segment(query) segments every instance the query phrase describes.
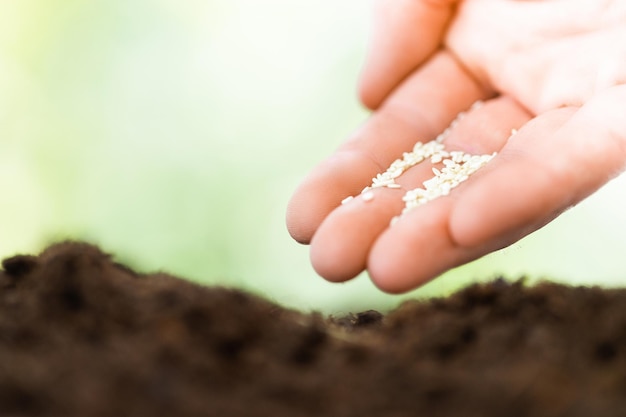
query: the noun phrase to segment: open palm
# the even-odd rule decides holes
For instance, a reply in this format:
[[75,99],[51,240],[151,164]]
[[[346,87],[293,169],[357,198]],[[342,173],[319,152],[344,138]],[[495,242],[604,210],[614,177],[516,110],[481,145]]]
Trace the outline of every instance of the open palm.
[[[288,207],[287,224],[292,237],[303,243],[311,243],[311,261],[319,274],[332,281],[345,281],[367,269],[374,283],[387,292],[407,291],[451,268],[510,244],[542,226],[620,173],[626,161],[626,0],[379,0],[373,39],[360,84],[361,101],[375,112],[335,153],[317,166],[296,191]],[[403,189],[379,188],[370,202],[358,197],[348,204],[339,204],[347,196],[356,194],[415,142],[433,140],[457,115],[479,99],[485,104],[473,108],[448,132],[446,147],[476,154],[498,152],[495,159],[451,193],[408,212],[392,228],[389,221],[403,209],[402,195],[432,175],[429,164],[416,165],[396,180]]]

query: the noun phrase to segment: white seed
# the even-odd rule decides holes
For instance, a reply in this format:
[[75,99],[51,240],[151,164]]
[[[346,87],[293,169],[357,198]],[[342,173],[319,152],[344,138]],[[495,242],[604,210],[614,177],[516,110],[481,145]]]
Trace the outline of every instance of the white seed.
[[406,213],[412,209],[442,196],[448,195],[452,189],[468,179],[469,176],[488,163],[496,154],[484,155],[471,155],[456,151],[450,153],[451,159],[447,159],[443,160],[444,166],[441,171],[434,168],[431,168],[435,176],[423,182],[424,188],[418,188],[407,191],[403,197],[405,204],[402,214]]
[[469,111],[475,110],[482,107],[484,103],[483,102],[482,100],[478,100],[474,102],[470,108]]
[[402,174],[404,170],[402,168],[398,168],[389,172],[389,176],[394,179],[398,177]]
[[[371,201],[374,197],[372,189],[385,187],[395,189],[403,188],[394,181],[412,167],[428,159],[433,164],[443,163],[443,167],[439,169],[432,167],[433,177],[423,182],[423,187],[407,191],[402,198],[405,204],[402,214],[414,208],[441,196],[448,195],[452,189],[468,179],[472,174],[491,160],[497,154],[485,155],[474,155],[459,151],[447,151],[443,142],[453,128],[466,116],[462,111],[452,122],[436,139],[425,143],[417,141],[414,145],[412,151],[403,153],[401,158],[394,160],[386,171],[378,174],[372,179],[372,183],[361,191],[363,201]],[[468,112],[480,107],[483,102],[477,101],[471,107]],[[352,200],[348,197],[341,202],[344,204]],[[397,222],[397,217],[392,219],[392,223]],[[512,134],[517,133],[513,129]]]
[[450,157],[451,156],[453,162],[457,163],[462,162],[463,157],[464,153],[459,151],[454,151],[450,153]]
[[353,196],[349,196],[347,197],[341,201],[341,203],[342,205],[347,203],[354,199],[354,197]]
[[382,176],[379,174],[378,176],[372,179],[372,183],[370,187],[375,188],[384,187],[394,183],[394,180],[391,178],[386,177],[388,176]]
[[443,159],[443,155],[441,153],[437,153],[431,157],[431,163],[436,164],[436,163],[440,163]]

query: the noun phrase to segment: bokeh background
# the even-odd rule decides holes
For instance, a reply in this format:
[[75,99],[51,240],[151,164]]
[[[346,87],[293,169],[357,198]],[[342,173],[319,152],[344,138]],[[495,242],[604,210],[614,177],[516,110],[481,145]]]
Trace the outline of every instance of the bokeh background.
[[366,47],[372,1],[349,0],[1,0],[0,9],[0,257],[41,250],[47,243],[66,238],[90,240],[142,271],[164,270],[199,282],[240,287],[261,294],[286,306],[337,314],[365,308],[388,309],[406,298],[445,294],[473,280],[489,280],[501,274],[509,278],[551,279],[586,284],[618,285],[625,283],[626,267],[623,257],[626,225],[623,176],[539,232],[506,249],[448,273],[429,285],[402,297],[380,293],[364,275],[347,284],[330,284],[317,277],[308,262],[308,249],[290,240],[284,225],[284,210],[291,192],[309,169],[368,116],[356,100],[355,82]]

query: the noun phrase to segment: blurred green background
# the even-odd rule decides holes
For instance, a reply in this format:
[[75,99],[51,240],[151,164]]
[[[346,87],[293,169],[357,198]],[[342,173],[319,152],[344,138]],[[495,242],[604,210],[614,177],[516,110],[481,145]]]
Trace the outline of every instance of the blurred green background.
[[0,10],[0,256],[37,251],[52,241],[66,238],[87,239],[143,271],[165,270],[200,282],[242,287],[293,308],[339,313],[368,308],[388,309],[404,298],[446,293],[472,280],[487,280],[496,276],[544,278],[580,283],[623,284],[626,268],[621,258],[626,232],[623,176],[546,228],[511,247],[450,272],[416,292],[402,296],[382,295],[364,275],[347,284],[330,284],[317,277],[309,265],[307,249],[290,240],[284,225],[284,210],[291,192],[310,168],[339,144],[368,115],[356,102],[355,83],[367,41],[371,1],[342,0],[2,0]]

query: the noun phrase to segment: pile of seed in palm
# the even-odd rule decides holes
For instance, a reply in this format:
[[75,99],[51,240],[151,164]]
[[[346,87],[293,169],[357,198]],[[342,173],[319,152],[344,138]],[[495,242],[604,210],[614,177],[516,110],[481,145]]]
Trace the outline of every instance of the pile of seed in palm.
[[596,417],[625,415],[626,401],[626,290],[574,287],[546,283],[529,287],[520,282],[497,281],[469,287],[446,298],[407,302],[385,315],[372,310],[340,317],[330,317],[288,310],[258,297],[232,289],[200,286],[165,274],[139,274],[115,262],[96,247],[82,243],[65,243],[53,246],[37,256],[17,256],[4,260],[0,279],[0,416],[291,416],[380,416],[479,417],[564,416]]
[[[470,178],[470,176],[489,163],[497,155],[497,151],[490,154],[476,155],[460,151],[446,151],[445,141],[452,129],[456,127],[465,116],[466,112],[460,112],[452,122],[450,126],[434,139],[426,143],[419,141],[415,143],[411,151],[403,153],[402,157],[394,160],[386,170],[372,179],[372,183],[361,191],[360,195],[363,201],[367,202],[373,200],[375,195],[373,190],[379,188],[403,188],[396,180],[410,169],[426,161],[430,161],[433,176],[422,183],[423,187],[419,187],[407,190],[402,198],[405,206],[400,214],[392,218],[391,225],[395,224],[403,215],[416,208],[438,198],[449,195],[452,190]],[[477,100],[468,111],[481,107],[483,102]],[[348,196],[340,202],[346,204],[354,200],[354,196]],[[511,134],[518,132],[514,129]],[[440,164],[439,168],[434,165]]]

